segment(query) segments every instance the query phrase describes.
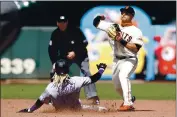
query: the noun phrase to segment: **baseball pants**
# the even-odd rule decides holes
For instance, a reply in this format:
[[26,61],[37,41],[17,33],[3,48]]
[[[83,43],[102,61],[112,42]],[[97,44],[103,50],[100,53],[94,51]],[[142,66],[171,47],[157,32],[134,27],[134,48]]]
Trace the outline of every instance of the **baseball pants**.
[[[60,96],[56,96],[58,92],[57,93],[57,89],[55,92],[55,89],[49,88],[47,88],[41,95],[39,98],[40,100],[46,104],[50,104],[55,107],[56,110],[74,109],[78,110],[82,109],[83,110],[87,110],[102,111],[107,111],[108,109],[106,107],[100,106],[87,105],[83,105],[81,104],[81,100],[79,98],[79,92],[73,93],[68,95]],[[50,94],[49,91],[51,92],[52,90],[53,95]],[[51,100],[51,104],[50,102]]]
[[[88,57],[86,58],[80,63],[81,62],[76,62],[76,64],[80,67],[82,75],[87,76],[91,76],[91,74],[89,68],[89,58]],[[88,86],[84,86],[84,91],[87,99],[91,98],[92,97],[97,96],[96,86],[95,83],[91,83],[93,84],[89,84]]]
[[133,104],[131,100],[132,97],[131,92],[131,86],[130,79],[129,79],[132,74],[135,70],[138,62],[138,59],[136,58],[132,58],[120,59],[122,60],[115,58],[113,64],[113,74],[112,78],[116,91],[118,91],[118,94],[119,92],[121,96],[123,96],[124,101],[124,105],[131,105]]

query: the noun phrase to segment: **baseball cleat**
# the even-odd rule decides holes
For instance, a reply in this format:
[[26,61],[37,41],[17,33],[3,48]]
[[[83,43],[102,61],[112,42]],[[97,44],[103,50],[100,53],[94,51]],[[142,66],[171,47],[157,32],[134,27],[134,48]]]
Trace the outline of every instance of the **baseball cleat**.
[[136,101],[136,97],[134,96],[132,96],[132,99],[131,99],[133,103]]
[[[124,102],[120,105],[120,108],[122,112],[122,108],[123,110],[125,109],[126,110],[125,108],[128,108],[128,107],[126,107],[126,105],[123,105],[124,104]],[[132,96],[132,99],[131,100],[134,103],[136,101],[136,97],[135,96]],[[130,106],[131,107],[130,110],[134,110],[135,108],[133,106]],[[125,107],[122,106],[125,106]],[[123,108],[124,108],[124,109]]]
[[95,105],[99,105],[100,103],[99,98],[100,97],[96,96],[92,98],[94,99],[93,100],[92,104]]
[[[134,103],[136,101],[136,97],[134,96],[133,95],[131,101]],[[123,103],[119,106],[123,106],[124,102]]]
[[120,111],[132,111],[136,109],[132,106],[128,105],[122,105],[124,106],[119,106],[121,107],[117,110]]
[[32,113],[30,110],[30,109],[25,108],[27,109],[23,109],[19,111],[17,112],[19,113]]

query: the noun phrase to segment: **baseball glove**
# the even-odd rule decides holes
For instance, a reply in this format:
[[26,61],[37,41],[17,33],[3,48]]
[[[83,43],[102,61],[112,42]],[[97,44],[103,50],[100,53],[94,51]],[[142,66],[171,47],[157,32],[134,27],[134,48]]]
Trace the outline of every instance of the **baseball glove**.
[[115,40],[116,36],[118,32],[121,32],[120,28],[118,24],[113,24],[108,28],[107,32],[108,36],[112,39]]

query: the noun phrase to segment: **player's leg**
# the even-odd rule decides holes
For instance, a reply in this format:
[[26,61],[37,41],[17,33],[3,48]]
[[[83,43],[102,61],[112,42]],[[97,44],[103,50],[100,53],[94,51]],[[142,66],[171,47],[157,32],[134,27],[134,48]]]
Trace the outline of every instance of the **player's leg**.
[[[93,83],[89,85],[84,87],[84,91],[87,99],[92,99],[93,100],[93,104],[99,104],[100,102],[99,101],[99,97],[97,96],[97,92],[95,83]],[[83,61],[77,61],[76,64],[80,67],[81,71],[84,76],[91,76],[91,74],[89,68],[89,60],[87,56]]]
[[119,63],[117,59],[114,59],[112,69],[112,78],[115,89],[118,94],[122,97],[123,97],[123,94],[120,81],[118,75],[119,71],[118,67],[120,63],[120,61]]
[[133,105],[131,91],[131,86],[130,79],[129,79],[131,74],[135,71],[137,64],[137,59],[135,58],[130,59],[126,60],[127,59],[120,60],[121,62],[119,66],[119,70],[120,70],[118,74],[118,76],[120,80],[121,85],[123,92],[124,101],[124,105]]

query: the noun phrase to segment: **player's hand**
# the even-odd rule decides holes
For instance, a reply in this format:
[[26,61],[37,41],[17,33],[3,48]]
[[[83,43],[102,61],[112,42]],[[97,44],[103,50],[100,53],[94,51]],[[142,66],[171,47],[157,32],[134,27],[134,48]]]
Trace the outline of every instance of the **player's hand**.
[[98,70],[102,69],[105,70],[107,66],[105,63],[101,63],[96,65]]
[[105,20],[106,19],[104,15],[98,15],[100,16],[100,20]]
[[33,112],[28,109],[28,108],[24,108],[26,109],[23,109],[17,112],[20,113],[31,113]]
[[69,52],[68,53],[67,58],[71,60],[72,59],[75,57],[75,52],[73,51]]

